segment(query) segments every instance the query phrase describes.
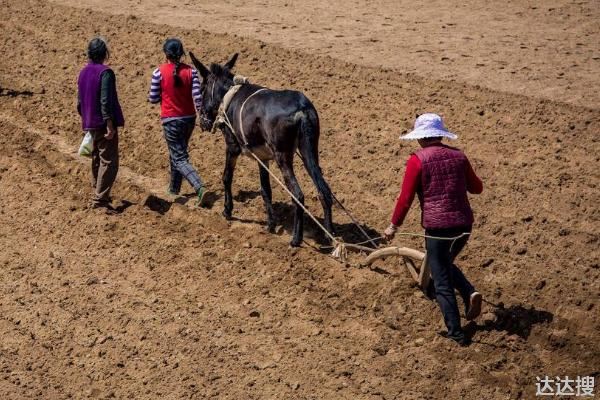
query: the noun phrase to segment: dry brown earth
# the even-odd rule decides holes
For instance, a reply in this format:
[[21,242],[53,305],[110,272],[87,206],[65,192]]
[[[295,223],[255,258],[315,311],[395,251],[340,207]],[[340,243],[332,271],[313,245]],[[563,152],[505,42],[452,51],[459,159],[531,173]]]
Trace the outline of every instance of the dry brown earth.
[[410,0],[219,0],[182,1],[171,0],[51,0],[57,3],[81,7],[90,7],[108,12],[136,16],[146,21],[162,23],[180,27],[204,29],[211,32],[234,34],[316,54],[329,56],[365,66],[390,68],[442,80],[455,80],[496,90],[561,101],[588,107],[600,108],[600,3],[596,0],[547,0],[540,2],[520,0],[498,1],[476,0],[451,1],[441,0],[418,1]]
[[[113,398],[316,399],[497,399],[534,397],[536,375],[598,375],[600,363],[598,184],[600,112],[597,108],[567,104],[345,62],[317,54],[300,53],[250,39],[154,24],[132,16],[114,16],[33,0],[0,0],[0,88],[0,335],[0,396],[11,399]],[[241,51],[238,71],[272,88],[291,87],[304,90],[317,106],[322,120],[321,157],[324,171],[336,193],[368,227],[380,231],[386,224],[411,144],[398,143],[396,136],[409,128],[415,114],[431,109],[440,112],[461,137],[457,144],[469,154],[486,187],[483,194],[472,199],[477,215],[476,232],[459,263],[495,307],[488,305],[486,316],[468,328],[474,334],[474,345],[462,350],[438,335],[442,327],[438,308],[411,286],[409,276],[392,263],[382,263],[377,270],[342,265],[309,247],[288,250],[289,202],[280,190],[274,190],[281,227],[278,236],[263,233],[263,206],[258,191],[257,166],[242,159],[234,183],[237,196],[235,215],[241,220],[228,224],[219,215],[222,205],[220,179],[223,162],[222,138],[196,133],[192,145],[192,158],[215,191],[215,203],[210,210],[193,210],[183,205],[147,200],[151,190],[160,190],[167,181],[167,157],[156,110],[145,102],[151,70],[161,59],[160,46],[165,37],[179,35],[189,48],[201,48],[205,60],[223,60],[235,51]],[[79,121],[75,111],[75,82],[87,40],[99,31],[112,40],[112,62],[128,123],[121,135],[122,169],[114,195],[118,202],[125,201],[123,214],[114,217],[87,210],[89,167],[68,152],[80,141]],[[300,173],[310,208],[318,210],[316,196],[304,173]],[[335,221],[347,239],[356,239],[348,222],[338,210]],[[412,210],[404,230],[419,231],[417,211]],[[419,249],[420,241],[407,240],[403,243]]]

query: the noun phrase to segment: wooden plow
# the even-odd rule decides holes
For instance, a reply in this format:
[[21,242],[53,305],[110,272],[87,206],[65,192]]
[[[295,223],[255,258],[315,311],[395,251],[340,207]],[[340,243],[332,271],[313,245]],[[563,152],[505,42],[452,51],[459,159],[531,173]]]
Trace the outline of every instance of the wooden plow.
[[392,256],[396,256],[400,257],[400,262],[403,263],[406,268],[419,287],[424,291],[427,289],[431,278],[430,275],[430,269],[428,265],[426,253],[411,248],[394,246],[376,250],[370,249],[371,253],[367,257],[364,264],[370,267],[376,260],[385,259]]

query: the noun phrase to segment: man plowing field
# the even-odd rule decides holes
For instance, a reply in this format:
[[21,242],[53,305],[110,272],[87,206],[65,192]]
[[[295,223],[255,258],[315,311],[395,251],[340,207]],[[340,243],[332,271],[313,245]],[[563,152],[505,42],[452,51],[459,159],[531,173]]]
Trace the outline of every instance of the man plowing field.
[[442,144],[442,138],[457,139],[456,135],[447,131],[440,116],[429,113],[419,116],[416,120],[414,130],[400,138],[406,140],[416,139],[422,148],[411,155],[408,160],[400,194],[397,200],[390,225],[385,231],[385,237],[389,240],[394,238],[398,227],[402,223],[417,193],[422,211],[421,217],[422,225],[425,229],[427,256],[427,260],[433,280],[427,291],[435,297],[440,306],[448,332],[448,337],[465,346],[468,341],[461,327],[460,316],[454,290],[458,290],[465,304],[465,314],[468,321],[476,318],[481,312],[482,297],[454,263],[456,257],[466,244],[473,225],[473,213],[466,193],[480,194],[483,189],[482,183],[475,173],[468,159],[461,150]]

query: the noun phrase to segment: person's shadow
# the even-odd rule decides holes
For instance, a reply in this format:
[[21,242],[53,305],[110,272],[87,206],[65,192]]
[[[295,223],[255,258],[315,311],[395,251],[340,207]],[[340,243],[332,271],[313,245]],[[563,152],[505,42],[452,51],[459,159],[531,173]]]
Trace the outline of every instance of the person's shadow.
[[0,96],[4,97],[30,97],[34,95],[33,91],[27,90],[23,90],[23,91],[5,88],[0,87]]
[[[165,215],[171,208],[175,204],[186,205],[187,203],[196,199],[196,193],[186,193],[188,194],[179,195],[170,200],[163,198],[158,195],[152,194],[148,195],[144,201],[144,206],[155,212],[159,213],[161,215]],[[214,192],[207,192],[204,197],[204,208],[212,208],[218,199],[219,201],[220,195]]]
[[123,213],[125,210],[135,204],[136,203],[131,202],[127,200],[121,200],[121,204],[120,204],[116,207],[114,207],[114,210],[119,214]]
[[465,326],[465,332],[470,339],[478,332],[500,331],[505,332],[511,335],[516,335],[527,340],[531,333],[533,325],[552,322],[554,318],[553,314],[544,310],[538,310],[533,307],[527,308],[519,304],[509,306],[507,309],[502,302],[498,304],[494,304],[490,302],[486,302],[492,309],[495,319],[486,322],[482,325],[478,325],[473,321]]
[[173,203],[169,201],[155,195],[151,194],[144,201],[144,206],[155,212],[160,213],[158,214],[162,215],[166,214],[170,209]]

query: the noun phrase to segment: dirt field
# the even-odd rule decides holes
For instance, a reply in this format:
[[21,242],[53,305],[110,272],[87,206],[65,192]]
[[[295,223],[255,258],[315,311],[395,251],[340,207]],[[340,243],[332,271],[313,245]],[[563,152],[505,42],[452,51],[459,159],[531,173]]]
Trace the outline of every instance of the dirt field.
[[311,53],[329,56],[365,66],[390,68],[436,79],[460,81],[501,91],[535,96],[595,108],[600,108],[600,95],[597,89],[600,85],[600,8],[597,0],[546,0],[539,3],[521,0],[491,2],[486,0],[445,1],[381,0],[355,1],[341,0],[262,0],[258,1],[236,0],[205,1],[151,0],[51,0],[56,3],[81,7],[93,7],[107,12],[138,16],[146,21],[188,28],[200,28],[212,32],[240,35]]
[[[425,77],[284,48],[252,39],[152,23],[135,16],[115,16],[33,0],[0,0],[0,52],[0,237],[0,396],[7,399],[120,398],[167,399],[533,399],[537,375],[600,376],[600,274],[598,184],[600,114],[597,93],[598,66],[582,56],[577,62],[592,70],[584,89],[557,103],[540,92],[528,97],[456,81]],[[477,323],[467,326],[475,343],[463,350],[438,335],[444,328],[438,308],[413,287],[406,272],[393,263],[381,263],[375,271],[358,266],[359,256],[345,266],[311,248],[314,227],[308,222],[308,244],[299,250],[289,250],[290,206],[281,189],[273,188],[280,226],[276,235],[264,233],[265,219],[255,163],[241,159],[234,182],[236,221],[229,224],[221,217],[224,144],[220,136],[197,132],[192,141],[192,159],[215,192],[211,209],[197,210],[150,196],[166,188],[168,161],[156,109],[145,102],[152,68],[163,59],[159,48],[166,36],[178,36],[207,61],[221,61],[240,50],[237,71],[273,88],[290,87],[305,91],[319,110],[322,122],[321,155],[323,170],[336,194],[368,228],[380,231],[386,226],[412,143],[398,143],[397,136],[410,128],[416,112],[438,111],[461,139],[456,144],[467,151],[486,187],[483,194],[472,199],[477,221],[473,237],[459,261],[462,268],[491,303]],[[109,38],[113,51],[111,59],[128,125],[120,136],[122,164],[114,196],[124,212],[116,217],[88,210],[89,164],[73,155],[81,136],[75,105],[77,73],[84,62],[86,42],[98,31]],[[309,207],[320,214],[315,192],[304,173],[299,173]],[[347,240],[358,240],[348,220],[336,210],[336,226]],[[419,233],[418,212],[413,208],[403,230]],[[415,248],[423,247],[419,240],[397,240]],[[570,19],[584,18],[573,10]]]

